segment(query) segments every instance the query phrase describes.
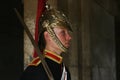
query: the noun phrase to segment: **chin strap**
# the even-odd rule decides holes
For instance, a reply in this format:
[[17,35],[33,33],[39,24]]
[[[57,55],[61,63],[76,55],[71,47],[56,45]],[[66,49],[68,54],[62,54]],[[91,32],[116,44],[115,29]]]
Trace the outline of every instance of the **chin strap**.
[[67,48],[63,45],[56,35],[54,31],[51,27],[46,27],[48,32],[54,41],[63,52],[67,52]]
[[55,25],[56,27],[57,25],[53,23],[51,25],[50,22],[47,20],[45,20],[42,25],[45,27],[43,28],[46,28],[48,33],[49,33],[53,40],[58,46],[58,47],[62,50],[60,51],[67,52],[67,49],[58,38],[55,33],[53,29]]

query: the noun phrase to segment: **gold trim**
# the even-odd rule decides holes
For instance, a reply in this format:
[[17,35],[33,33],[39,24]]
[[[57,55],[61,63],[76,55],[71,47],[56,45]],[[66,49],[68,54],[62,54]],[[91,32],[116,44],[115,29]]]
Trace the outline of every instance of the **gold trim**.
[[[37,58],[33,59],[29,65],[30,66],[38,66],[41,62],[41,61],[39,57],[35,57]],[[35,63],[33,62],[36,60],[39,59],[39,61]]]
[[47,52],[51,54],[60,59],[60,61],[59,61],[53,57],[51,56],[46,55],[44,56],[60,64],[61,63],[63,58],[55,53],[51,51],[45,49],[45,54],[47,54]]
[[67,52],[68,49],[63,45],[54,32],[54,31],[51,27],[47,27],[47,30],[50,35],[55,42],[58,46],[63,52]]

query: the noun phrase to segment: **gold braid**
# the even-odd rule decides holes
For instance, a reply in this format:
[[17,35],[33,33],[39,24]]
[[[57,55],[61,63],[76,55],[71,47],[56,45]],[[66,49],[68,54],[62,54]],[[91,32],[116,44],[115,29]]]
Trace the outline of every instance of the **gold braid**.
[[58,38],[55,33],[51,27],[46,27],[48,32],[52,38],[58,46],[64,53],[65,51],[66,53],[67,49],[61,42]]
[[48,32],[52,38],[58,46],[64,53],[65,51],[66,53],[67,49],[61,42],[56,35],[52,28],[53,27],[57,26],[57,23],[53,23],[51,25],[48,20],[45,20],[42,25],[43,27],[47,29]]

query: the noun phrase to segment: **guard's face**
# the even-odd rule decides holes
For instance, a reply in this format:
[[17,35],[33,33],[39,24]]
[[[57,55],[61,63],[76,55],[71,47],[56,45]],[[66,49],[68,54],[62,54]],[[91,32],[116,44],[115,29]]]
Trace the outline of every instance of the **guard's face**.
[[56,35],[63,45],[67,48],[69,48],[71,40],[72,37],[71,37],[70,33],[67,29],[58,27],[56,27],[53,29]]

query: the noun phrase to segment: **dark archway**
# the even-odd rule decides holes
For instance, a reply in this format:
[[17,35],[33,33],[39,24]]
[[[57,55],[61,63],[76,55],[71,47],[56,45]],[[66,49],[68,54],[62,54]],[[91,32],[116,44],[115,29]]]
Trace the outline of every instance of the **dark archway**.
[[13,8],[17,8],[23,16],[22,12],[23,14],[23,9],[22,0],[2,0],[0,3],[0,11],[1,9],[0,14],[0,73],[1,77],[0,75],[0,80],[18,80],[20,75],[23,70],[23,27],[22,29],[21,24],[18,19],[15,13]]

